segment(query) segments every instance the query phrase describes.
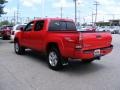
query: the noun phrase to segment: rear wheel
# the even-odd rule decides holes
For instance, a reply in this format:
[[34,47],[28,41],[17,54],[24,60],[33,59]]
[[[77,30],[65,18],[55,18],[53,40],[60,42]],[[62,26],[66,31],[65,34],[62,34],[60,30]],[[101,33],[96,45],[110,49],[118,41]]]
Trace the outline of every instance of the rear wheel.
[[25,53],[25,48],[21,46],[20,45],[18,41],[15,41],[14,44],[14,50],[16,54],[20,54],[21,55]]
[[62,68],[63,67],[62,64],[61,60],[62,62],[61,57],[59,50],[55,48],[51,48],[48,52],[48,57],[47,55],[48,59],[48,64],[50,68],[54,70],[58,70]]

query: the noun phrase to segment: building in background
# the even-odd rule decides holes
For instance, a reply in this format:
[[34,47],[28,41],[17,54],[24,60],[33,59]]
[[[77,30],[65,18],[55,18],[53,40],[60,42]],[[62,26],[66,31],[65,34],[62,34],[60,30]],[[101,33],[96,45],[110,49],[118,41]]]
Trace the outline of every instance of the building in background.
[[120,26],[120,19],[115,19],[117,20],[109,20],[110,24],[110,26]]

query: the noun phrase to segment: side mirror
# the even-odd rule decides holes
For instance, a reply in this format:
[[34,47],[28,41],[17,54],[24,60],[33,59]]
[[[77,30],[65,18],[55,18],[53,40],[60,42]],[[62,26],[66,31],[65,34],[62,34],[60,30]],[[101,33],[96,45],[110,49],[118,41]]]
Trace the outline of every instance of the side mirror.
[[24,28],[22,27],[21,26],[20,31],[24,31]]

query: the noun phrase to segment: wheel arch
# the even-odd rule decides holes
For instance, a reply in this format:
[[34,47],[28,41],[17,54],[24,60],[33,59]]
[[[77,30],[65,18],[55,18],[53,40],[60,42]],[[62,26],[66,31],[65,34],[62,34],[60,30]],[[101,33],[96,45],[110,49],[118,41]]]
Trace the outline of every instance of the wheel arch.
[[58,44],[55,42],[49,42],[46,47],[46,52],[48,52],[51,48],[55,48],[59,50],[60,50]]

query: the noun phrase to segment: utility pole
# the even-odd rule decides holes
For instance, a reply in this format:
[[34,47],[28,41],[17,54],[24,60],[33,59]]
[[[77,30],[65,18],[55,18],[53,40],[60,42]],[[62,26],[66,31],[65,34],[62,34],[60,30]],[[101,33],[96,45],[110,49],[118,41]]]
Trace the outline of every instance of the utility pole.
[[62,19],[63,13],[63,9],[62,4],[60,8],[61,13],[60,14]]
[[73,0],[75,4],[75,22],[77,25],[77,0]]
[[14,10],[14,24],[16,24],[16,12]]
[[95,24],[97,22],[97,18],[98,10],[98,5],[100,5],[99,2],[95,1],[93,5],[95,5],[96,11],[95,20]]
[[19,0],[17,2],[17,25],[18,23],[19,19],[18,21],[19,17],[19,6],[20,8],[19,4]]
[[94,15],[92,11],[92,13],[92,26],[93,24],[93,17]]
[[45,12],[45,0],[42,0],[42,16],[40,17],[44,18]]
[[81,17],[80,12],[81,14],[80,10],[78,11],[79,17],[79,23],[81,23]]
[[[78,13],[78,18],[80,24],[81,22],[81,13],[79,8]],[[78,2],[78,7],[80,4],[80,2]]]
[[94,16],[97,15],[93,13],[93,10],[92,13],[92,25],[96,24],[95,23],[94,20]]

